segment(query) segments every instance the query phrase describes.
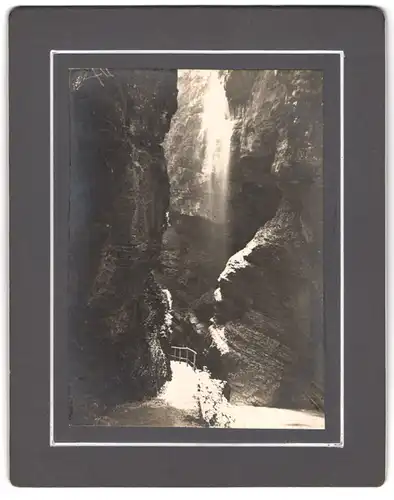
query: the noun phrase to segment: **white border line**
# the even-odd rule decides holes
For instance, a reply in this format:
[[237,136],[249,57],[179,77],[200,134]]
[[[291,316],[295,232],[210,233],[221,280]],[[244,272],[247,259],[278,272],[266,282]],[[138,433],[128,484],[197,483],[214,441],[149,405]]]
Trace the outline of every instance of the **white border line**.
[[[149,446],[165,447],[169,446],[184,447],[274,447],[317,447],[340,448],[344,447],[344,233],[344,83],[344,51],[338,50],[50,50],[50,57],[50,434],[49,439],[51,447],[69,447],[106,446],[117,447],[134,446],[138,447]],[[298,443],[294,442],[274,443],[167,443],[160,442],[156,443],[144,442],[135,443],[117,442],[55,442],[54,437],[54,245],[53,241],[54,231],[54,111],[53,100],[54,96],[53,79],[53,59],[55,54],[214,54],[336,54],[340,56],[340,203],[340,245],[341,249],[340,266],[340,295],[341,299],[340,314],[340,369],[341,373],[340,388],[340,441],[336,443]]]
[[340,311],[340,371],[341,375],[340,382],[340,441],[344,446],[344,52],[342,52],[340,56]]
[[54,126],[53,122],[54,118],[53,107],[53,99],[54,95],[53,86],[53,60],[54,54],[51,50],[50,55],[50,446],[55,446],[54,435],[54,191]]
[[52,447],[89,447],[93,446],[102,447],[146,447],[167,447],[171,446],[176,447],[311,447],[318,448],[322,447],[333,448],[343,448],[343,443],[319,443],[315,442],[307,443],[288,442],[278,443],[222,443],[189,442],[170,443],[158,442],[160,443],[151,442],[133,442],[129,443],[125,442],[53,442],[49,445]]
[[213,55],[220,54],[332,54],[343,55],[345,52],[338,50],[261,50],[141,50],[135,49],[137,50],[51,50],[50,54],[215,54]]

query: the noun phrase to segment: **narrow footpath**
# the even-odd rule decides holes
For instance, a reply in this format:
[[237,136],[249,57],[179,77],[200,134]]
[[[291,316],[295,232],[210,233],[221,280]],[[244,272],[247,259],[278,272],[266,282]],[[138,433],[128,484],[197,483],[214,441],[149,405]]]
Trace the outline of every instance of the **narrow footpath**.
[[[99,423],[106,425],[131,426],[170,427],[200,427],[196,420],[197,414],[197,408],[196,395],[200,372],[181,362],[172,361],[171,366],[174,378],[165,385],[160,393],[156,398],[142,402],[124,404],[119,406]],[[282,429],[324,429],[325,422],[324,417],[311,412],[266,407],[242,406],[227,404],[226,409],[227,414],[232,418],[230,428]]]

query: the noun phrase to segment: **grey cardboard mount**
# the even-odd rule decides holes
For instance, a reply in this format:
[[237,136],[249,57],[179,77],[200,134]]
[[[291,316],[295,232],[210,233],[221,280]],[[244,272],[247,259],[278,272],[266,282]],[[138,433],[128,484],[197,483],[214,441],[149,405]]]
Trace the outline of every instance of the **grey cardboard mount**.
[[[380,486],[385,480],[386,365],[385,341],[385,14],[373,7],[17,7],[9,14],[9,70],[10,252],[11,325],[10,338],[10,480],[17,486]],[[196,68],[316,68],[324,71],[324,246],[327,406],[325,431],[205,429],[72,428],[64,423],[62,389],[66,375],[66,321],[62,315],[65,298],[64,280],[65,272],[64,236],[67,222],[64,209],[68,194],[67,151],[69,137],[67,111],[67,70],[72,67]],[[51,264],[54,268],[54,288],[50,288]],[[54,235],[50,232],[52,214],[54,218]],[[51,324],[55,325],[51,343]]]

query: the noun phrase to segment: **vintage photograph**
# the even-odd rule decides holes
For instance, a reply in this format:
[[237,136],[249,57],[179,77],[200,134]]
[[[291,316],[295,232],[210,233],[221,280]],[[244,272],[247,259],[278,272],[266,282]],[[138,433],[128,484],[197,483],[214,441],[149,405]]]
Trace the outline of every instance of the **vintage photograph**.
[[71,425],[280,429],[324,429],[325,363],[323,265],[323,74],[322,70],[140,69],[83,68],[69,70],[70,137],[68,275],[68,417]]

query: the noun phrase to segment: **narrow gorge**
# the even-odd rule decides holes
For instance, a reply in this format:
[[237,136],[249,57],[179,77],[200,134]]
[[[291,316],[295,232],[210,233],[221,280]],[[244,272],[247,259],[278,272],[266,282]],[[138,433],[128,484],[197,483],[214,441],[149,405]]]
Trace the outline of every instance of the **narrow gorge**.
[[172,379],[171,346],[185,346],[196,352],[196,370],[205,370],[225,384],[225,395],[230,405],[324,411],[323,258],[323,126],[322,75],[319,71],[287,70],[121,70],[95,69],[70,72],[71,133],[69,283],[69,395],[70,417],[73,423],[93,422],[119,404],[157,399]]

